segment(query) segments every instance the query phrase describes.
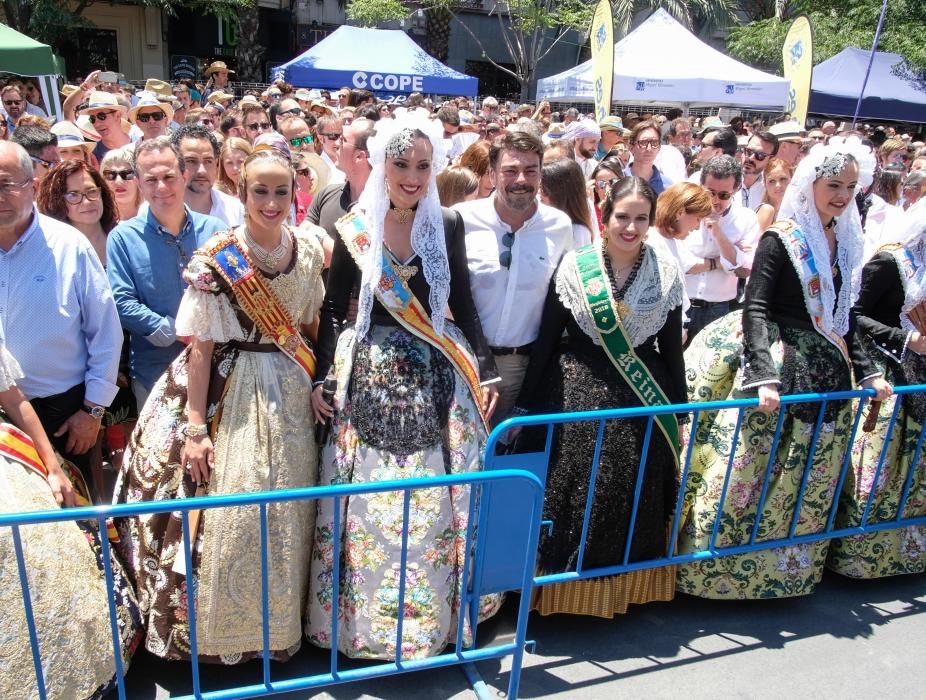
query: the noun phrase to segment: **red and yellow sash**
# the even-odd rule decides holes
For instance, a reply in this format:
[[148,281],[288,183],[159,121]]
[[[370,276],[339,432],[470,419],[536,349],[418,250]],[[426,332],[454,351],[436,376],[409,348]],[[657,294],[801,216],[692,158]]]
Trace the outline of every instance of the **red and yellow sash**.
[[[375,293],[378,300],[405,330],[431,345],[442,353],[465,380],[482,419],[486,422],[482,407],[482,394],[477,363],[469,350],[445,332],[439,336],[426,310],[405,282],[396,272],[389,256],[384,251],[382,262],[382,274]],[[336,227],[358,267],[363,268],[365,256],[370,247],[370,240],[363,218],[354,212],[350,212],[336,222]]]
[[269,338],[287,356],[303,369],[310,379],[314,380],[317,367],[315,354],[303,338],[285,308],[237,242],[233,234],[227,233],[218,238],[216,242],[205,251],[215,269],[230,286],[242,308],[254,322],[263,335]]

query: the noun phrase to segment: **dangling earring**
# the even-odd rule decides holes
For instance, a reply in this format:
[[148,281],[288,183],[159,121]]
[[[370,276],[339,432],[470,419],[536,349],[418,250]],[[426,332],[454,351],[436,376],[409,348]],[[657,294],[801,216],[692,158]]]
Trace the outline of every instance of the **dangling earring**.
[[610,240],[607,231],[607,226],[601,233],[601,237],[602,247],[605,248],[609,245]]

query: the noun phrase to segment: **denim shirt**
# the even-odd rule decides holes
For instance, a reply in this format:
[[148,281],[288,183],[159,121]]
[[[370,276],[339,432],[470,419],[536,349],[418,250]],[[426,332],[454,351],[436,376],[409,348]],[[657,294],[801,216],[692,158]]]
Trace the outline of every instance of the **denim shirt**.
[[186,219],[179,235],[175,236],[161,226],[150,210],[119,224],[109,235],[107,241],[107,272],[121,323],[130,335],[130,375],[149,391],[160,376],[183,349],[183,344],[177,341],[174,329],[174,320],[186,287],[182,274],[192,254],[217,232],[227,230],[228,226],[218,219],[193,212],[186,207]]

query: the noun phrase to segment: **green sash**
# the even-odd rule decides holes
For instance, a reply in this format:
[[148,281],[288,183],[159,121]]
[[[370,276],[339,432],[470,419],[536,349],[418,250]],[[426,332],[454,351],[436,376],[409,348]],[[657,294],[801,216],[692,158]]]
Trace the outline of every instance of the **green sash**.
[[[613,300],[611,286],[604,272],[602,259],[596,246],[588,245],[576,251],[576,265],[588,308],[605,351],[614,366],[640,399],[644,406],[663,406],[671,403],[646,366],[635,353],[625,333],[618,310],[624,303]],[[655,421],[664,435],[678,464],[680,450],[678,421],[674,414],[655,416]]]

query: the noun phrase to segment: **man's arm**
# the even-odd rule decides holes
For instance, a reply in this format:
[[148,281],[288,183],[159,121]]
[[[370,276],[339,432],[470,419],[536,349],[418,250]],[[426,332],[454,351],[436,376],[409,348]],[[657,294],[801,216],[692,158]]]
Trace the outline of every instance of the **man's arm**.
[[87,250],[82,254],[80,284],[81,325],[88,353],[87,368],[85,376],[85,400],[96,405],[109,406],[119,390],[116,382],[123,339],[123,335],[117,312],[105,273],[96,255]]

